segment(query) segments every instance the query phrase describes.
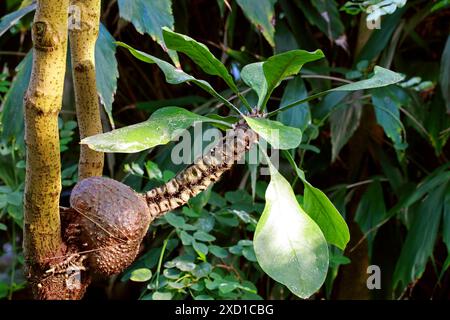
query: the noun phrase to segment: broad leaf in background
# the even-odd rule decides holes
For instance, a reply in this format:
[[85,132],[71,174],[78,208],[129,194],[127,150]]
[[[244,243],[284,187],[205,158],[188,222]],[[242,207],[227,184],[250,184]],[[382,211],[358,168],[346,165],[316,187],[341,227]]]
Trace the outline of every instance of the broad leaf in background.
[[159,145],[166,144],[178,137],[183,130],[199,122],[212,122],[217,121],[210,118],[204,117],[178,107],[165,107],[154,112],[148,120],[144,122],[115,130],[102,134],[91,136],[82,140],[80,144],[86,144],[93,150],[105,152],[112,152],[133,153],[148,149]]
[[285,126],[280,122],[262,118],[244,117],[246,121],[250,127],[252,129],[273,146],[274,148],[283,150],[292,149],[296,148],[301,142],[302,138],[302,134],[301,130],[297,128],[289,127]]
[[372,90],[372,101],[375,109],[375,113],[378,124],[383,127],[386,134],[394,143],[394,147],[398,152],[400,160],[403,156],[403,151],[406,147],[406,143],[404,137],[404,127],[400,119],[400,111],[401,103],[396,94],[395,88],[391,87],[380,89],[376,89]]
[[107,114],[112,127],[114,128],[114,123],[112,115],[112,105],[117,88],[117,79],[119,75],[118,68],[118,64],[115,56],[116,48],[114,43],[114,39],[103,24],[100,24],[99,35],[96,44],[95,51],[96,73],[96,81],[98,94]]
[[324,57],[323,51],[319,50],[312,52],[301,50],[293,50],[272,56],[265,61],[263,65],[263,69],[267,85],[267,92],[262,107],[264,108],[273,91],[285,78],[298,74],[305,63],[315,61]]
[[443,52],[441,60],[440,73],[440,82],[441,88],[447,107],[447,111],[450,112],[450,71],[449,73],[450,67],[450,36],[448,36],[446,43],[445,48]]
[[[2,138],[8,141],[15,138],[15,143],[24,149],[23,105],[23,101],[26,90],[27,90],[31,75],[32,63],[32,52],[29,52],[22,61],[16,68],[17,73],[12,85],[3,102],[2,109],[3,110],[1,114],[2,118],[1,122],[3,127],[2,132]],[[8,119],[16,119],[15,121],[11,121]]]
[[450,183],[448,183],[447,189],[445,193],[444,205],[443,220],[443,228],[442,226],[443,234],[443,241],[446,245],[449,256],[450,258]]
[[313,186],[306,180],[304,172],[300,169],[298,167],[290,153],[284,152],[285,155],[298,176],[303,181],[305,189],[304,188],[303,206],[307,214],[315,221],[322,231],[328,243],[332,244],[343,250],[344,250],[350,239],[350,235],[348,227],[343,217],[330,200],[322,191]]
[[[332,149],[332,163],[336,160],[339,153],[342,148],[349,140],[353,135],[359,126],[363,107],[360,102],[356,101],[350,104],[341,104],[332,110],[330,116],[331,137]],[[362,95],[358,92],[353,94],[354,98]]]
[[214,90],[211,85],[207,82],[203,80],[199,80],[177,68],[169,63],[153,56],[135,49],[128,45],[124,43],[120,42],[115,42],[120,46],[125,48],[129,50],[131,54],[140,60],[147,63],[154,63],[161,69],[165,76],[167,82],[171,84],[180,84],[186,82],[191,82],[195,84],[213,96],[217,98],[223,102],[227,105],[229,105],[228,101]]
[[[278,114],[277,120],[288,126],[299,128],[303,132],[311,123],[311,114],[309,105],[307,102],[296,107],[298,108],[288,110],[285,112]],[[289,104],[295,101],[301,100],[306,98],[308,94],[305,84],[301,76],[296,76],[295,78],[289,81],[283,94],[280,104],[280,108]]]
[[305,213],[298,203],[294,193],[289,183],[270,163],[271,180],[266,192],[266,205],[257,225],[253,242],[257,260],[262,269],[273,279],[285,285],[296,295],[302,298],[308,298],[318,290],[324,283],[328,268],[329,258],[328,247],[324,236],[317,224]]
[[[166,46],[164,43],[162,32],[162,27],[174,28],[174,20],[172,12],[172,0],[154,0],[150,1],[146,0],[118,0],[119,12],[120,16],[124,19],[131,22],[139,33],[148,33],[166,52],[167,50]],[[168,53],[175,65],[178,67],[179,63],[177,53],[168,49]]]
[[32,4],[28,6],[13,12],[4,16],[0,19],[0,37],[10,28],[14,25],[24,16],[32,11],[36,9],[36,4]]
[[221,77],[234,92],[237,93],[238,89],[235,84],[232,77],[225,66],[212,54],[206,46],[185,35],[174,32],[168,28],[164,27],[163,30],[163,36],[167,47],[176,51],[184,53],[196,63],[202,70],[208,74]]
[[337,39],[345,33],[344,27],[340,17],[336,2],[333,0],[312,0],[310,1],[294,0],[295,4],[299,7],[310,24],[318,27],[320,31],[326,35],[332,41]]
[[393,34],[400,22],[402,17],[406,10],[406,6],[398,10],[393,14],[385,17],[382,22],[382,28],[374,30],[371,35],[369,39],[358,55],[356,62],[366,60],[370,61],[376,58],[387,46]]
[[378,224],[382,222],[387,216],[382,187],[379,180],[375,180],[368,188],[362,197],[357,209],[355,217],[355,220],[358,224],[361,230],[367,237],[369,257],[371,257],[373,245],[377,230],[376,228]]
[[408,284],[421,277],[425,269],[427,262],[433,251],[433,248],[436,240],[443,209],[445,193],[447,186],[446,182],[430,193],[426,199],[414,208],[412,208],[414,216],[412,224],[409,230],[393,275],[393,287],[397,288],[399,284],[402,291]]
[[275,45],[274,37],[275,31],[274,25],[275,13],[274,6],[277,0],[258,0],[258,2],[255,6],[255,2],[251,0],[235,0],[241,8],[245,15],[251,22],[263,35],[268,42],[273,48]]

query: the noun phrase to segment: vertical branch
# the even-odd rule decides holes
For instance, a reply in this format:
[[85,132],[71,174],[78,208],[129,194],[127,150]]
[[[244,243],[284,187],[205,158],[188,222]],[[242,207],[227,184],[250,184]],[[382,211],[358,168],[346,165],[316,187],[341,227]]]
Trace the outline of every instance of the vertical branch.
[[[102,133],[102,129],[96,83],[95,56],[95,44],[98,36],[101,5],[101,0],[70,0],[72,16],[70,23],[69,31],[70,44],[72,61],[72,71],[74,82],[75,95],[77,116],[81,139],[96,134]],[[82,179],[93,176],[101,176],[103,170],[104,158],[103,153],[92,150],[86,145],[81,145],[79,165],[79,178]]]
[[59,211],[59,198],[61,189],[59,136],[58,131],[58,114],[61,108],[66,62],[67,40],[67,13],[69,0],[38,0],[37,7],[32,28],[33,50],[33,66],[29,86],[24,99],[25,113],[25,138],[27,147],[24,210],[24,236],[25,272],[31,284],[36,297],[45,299],[51,297],[52,287],[51,281],[43,280],[46,271],[53,257],[61,254],[64,250],[62,244]]

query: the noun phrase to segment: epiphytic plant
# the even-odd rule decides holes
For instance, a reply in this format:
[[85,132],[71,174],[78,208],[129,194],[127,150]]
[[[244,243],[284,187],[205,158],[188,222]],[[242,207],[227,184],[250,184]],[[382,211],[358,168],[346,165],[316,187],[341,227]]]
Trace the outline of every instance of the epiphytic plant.
[[[87,266],[93,272],[108,274],[120,271],[137,255],[137,240],[142,239],[144,230],[153,219],[179,206],[208,187],[213,182],[258,139],[264,139],[276,149],[285,150],[296,148],[301,143],[302,131],[282,124],[269,118],[279,113],[334,91],[355,91],[381,87],[396,83],[404,78],[400,75],[380,67],[375,67],[373,77],[319,93],[268,112],[267,104],[273,91],[284,79],[298,74],[304,64],[323,58],[323,53],[319,50],[312,52],[295,50],[272,56],[265,61],[246,65],[241,72],[241,79],[259,96],[256,106],[251,106],[223,64],[213,56],[206,46],[189,37],[163,28],[164,42],[169,49],[186,54],[206,73],[218,76],[224,80],[235,95],[230,99],[223,97],[206,81],[197,79],[169,63],[120,42],[116,44],[128,49],[130,53],[140,60],[157,65],[163,72],[168,83],[175,84],[190,82],[205,90],[230,109],[230,123],[211,117],[204,117],[177,107],[166,107],[157,111],[145,122],[83,139],[82,143],[97,151],[104,152],[137,152],[173,141],[181,131],[198,122],[209,122],[231,127],[230,135],[237,138],[220,143],[205,156],[199,159],[163,186],[140,195],[123,190],[129,197],[125,199],[116,191],[126,187],[107,178],[89,178],[77,184],[71,199],[71,204],[77,218],[68,223],[82,228],[80,238],[89,258]],[[283,155],[287,158],[305,185],[303,205],[299,204],[288,182],[269,161],[271,181],[266,192],[266,206],[256,228],[254,242],[256,257],[262,269],[272,278],[285,285],[297,296],[307,298],[320,288],[326,277],[329,261],[328,244],[344,249],[349,240],[349,232],[345,221],[324,193],[310,184],[290,153],[284,151]],[[119,267],[108,267],[100,259],[115,260],[110,253],[95,254],[97,250],[107,251],[109,247],[115,248],[122,246],[126,250],[122,252],[127,256]],[[125,206],[119,220],[118,212],[122,210],[122,201],[135,202],[134,206]],[[246,111],[242,111],[232,102],[234,98],[239,99]],[[116,199],[120,205],[115,210],[103,210],[114,205]],[[134,243],[130,248],[119,242],[125,240]],[[102,194],[101,188],[113,191],[111,195]],[[141,216],[140,225],[136,226],[136,215]],[[102,234],[100,244],[95,238]],[[237,135],[238,129],[242,129],[243,135]],[[95,198],[95,207],[91,202],[90,197]],[[128,214],[132,225],[128,224]]]

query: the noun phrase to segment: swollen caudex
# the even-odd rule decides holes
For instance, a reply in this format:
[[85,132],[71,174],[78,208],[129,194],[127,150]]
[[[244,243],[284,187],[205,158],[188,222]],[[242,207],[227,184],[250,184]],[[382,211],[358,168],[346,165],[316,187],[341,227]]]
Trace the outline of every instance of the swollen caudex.
[[129,187],[112,179],[101,177],[93,177],[82,180],[73,189],[70,200],[71,212],[66,229],[66,238],[73,243],[75,239],[79,252],[85,254],[89,272],[105,276],[119,273],[131,264],[137,255],[140,244],[151,222],[165,213],[183,205],[190,199],[206,189],[221,177],[223,173],[231,168],[257,140],[257,135],[243,123],[239,123],[233,130],[230,130],[222,141],[167,183],[144,194],[137,193]]

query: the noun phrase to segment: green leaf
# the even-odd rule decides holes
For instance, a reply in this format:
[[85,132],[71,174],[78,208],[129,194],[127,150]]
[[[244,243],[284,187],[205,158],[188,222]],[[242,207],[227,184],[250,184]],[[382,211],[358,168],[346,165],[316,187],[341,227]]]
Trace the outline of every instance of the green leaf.
[[392,71],[388,69],[383,68],[379,66],[374,66],[374,74],[371,78],[344,85],[330,90],[331,91],[353,91],[369,89],[384,87],[390,85],[397,83],[404,80],[404,76],[398,73]]
[[337,107],[332,110],[330,116],[331,141],[332,145],[332,163],[336,160],[339,153],[342,148],[349,140],[353,135],[359,126],[362,113],[362,107],[361,103],[355,102],[351,104],[341,104]]
[[444,205],[443,222],[443,228],[442,226],[443,234],[443,241],[446,245],[450,257],[450,182],[445,193]]
[[246,16],[257,29],[261,32],[272,47],[276,46],[275,45],[274,38],[275,29],[273,24],[274,14],[275,16],[274,6],[277,0],[258,0],[258,3],[255,5],[254,1],[250,0],[237,0],[238,5],[240,6]]
[[1,223],[0,224],[0,230],[3,231],[7,231],[7,226],[5,224]]
[[8,30],[13,26],[24,16],[32,11],[36,9],[36,4],[31,4],[31,5],[8,14],[4,16],[0,19],[0,37]]
[[300,169],[299,169],[291,155],[287,152],[285,152],[286,157],[297,174],[299,178],[303,181],[305,189],[304,190],[303,204],[305,211],[318,225],[322,231],[327,241],[343,250],[344,250],[350,239],[350,235],[348,227],[343,217],[325,194],[320,190],[314,187],[306,180],[304,172]]
[[447,111],[450,112],[450,72],[449,74],[450,66],[450,34],[447,39],[445,47],[441,58],[440,75],[440,84],[443,95],[446,102],[447,107]]
[[116,51],[116,47],[114,43],[115,40],[104,25],[100,23],[99,34],[95,48],[96,79],[97,90],[102,104],[107,114],[112,127],[114,128],[114,123],[112,115],[112,106],[117,88],[117,79],[119,75],[118,68],[118,64],[115,55]]
[[401,158],[402,152],[406,147],[406,144],[404,140],[404,127],[400,119],[400,111],[401,103],[397,97],[395,91],[390,87],[380,89],[376,89],[372,90],[372,101],[375,108],[375,113],[378,124],[382,126],[386,134],[394,143],[394,148],[398,150]]
[[164,50],[168,52],[175,65],[179,65],[178,57],[176,52],[170,50],[168,51],[164,43],[162,31],[162,27],[174,28],[174,18],[172,12],[172,0],[154,0],[150,1],[146,0],[119,0],[118,3],[120,16],[124,19],[131,22],[139,33],[146,33],[150,35],[152,39],[158,43]]
[[305,211],[318,225],[322,231],[327,241],[328,242],[335,245],[341,249],[344,250],[350,239],[350,235],[348,227],[342,216],[329,199],[322,191],[314,187],[304,179],[305,190],[304,191],[304,207]]
[[266,192],[266,206],[256,228],[254,239],[254,247],[257,259],[262,269],[273,279],[285,285],[296,295],[302,298],[307,298],[316,292],[321,286],[325,280],[329,263],[328,248],[325,238],[319,227],[303,210],[299,205],[292,189],[287,180],[271,165],[271,180]]
[[379,180],[375,180],[369,187],[362,197],[358,206],[355,217],[355,220],[358,224],[361,230],[366,236],[368,244],[369,257],[372,257],[372,249],[377,230],[376,228],[387,216],[382,187]]
[[152,294],[152,299],[155,300],[171,300],[173,296],[171,292],[159,292],[157,291]]
[[227,257],[228,255],[228,254],[227,250],[221,247],[214,245],[210,245],[209,248],[209,252],[215,256],[223,259]]
[[216,238],[210,234],[203,231],[196,231],[193,235],[194,238],[198,240],[207,242],[214,241]]
[[439,224],[441,217],[443,208],[445,192],[447,188],[447,184],[443,184],[437,189],[433,190],[424,201],[417,206],[414,211],[413,221],[401,251],[401,253],[396,265],[393,277],[393,287],[397,288],[400,283],[402,289],[410,283],[421,277],[425,269],[428,260],[432,253],[437,236]]
[[201,260],[206,261],[206,256],[208,253],[208,246],[200,242],[193,240],[192,245],[194,249],[199,256]]
[[281,123],[277,121],[273,121],[268,119],[248,117],[244,117],[251,129],[252,129],[268,142],[276,149],[293,149],[297,147],[301,142],[302,137],[302,133],[300,129],[285,126]]
[[[308,127],[311,122],[311,116],[309,104],[307,102],[296,107],[298,108],[288,110],[285,112],[278,114],[277,120],[281,122],[287,126],[298,128],[303,132]],[[306,98],[308,94],[305,84],[301,76],[296,76],[295,78],[289,81],[283,94],[279,107],[281,108],[295,101],[301,100]]]
[[152,273],[150,269],[145,268],[141,268],[139,269],[133,270],[129,279],[135,282],[145,282],[151,279],[152,275]]
[[404,76],[384,68],[375,65],[374,74],[371,78],[348,84],[312,95],[306,98],[301,100],[295,101],[283,107],[268,113],[266,117],[270,117],[281,112],[283,112],[300,104],[316,99],[329,93],[340,91],[355,91],[376,88],[383,87],[397,83],[403,80]]
[[[23,101],[26,90],[27,90],[31,75],[32,63],[32,52],[29,52],[22,61],[16,68],[16,76],[9,91],[6,95],[3,102],[1,115],[2,133],[2,138],[8,141],[14,139],[19,146],[24,147],[24,124]],[[14,118],[14,122],[10,120]]]
[[233,80],[233,79],[224,65],[216,58],[214,56],[204,44],[200,43],[189,37],[175,32],[165,27],[163,29],[163,37],[168,48],[184,53],[196,63],[202,70],[208,74],[221,77],[236,94],[238,90]]
[[181,108],[175,107],[167,107],[158,110],[152,114],[147,121],[137,124],[118,129],[102,134],[91,136],[82,140],[80,144],[87,144],[91,149],[104,152],[115,152],[132,153],[137,152],[160,145],[165,144],[177,138],[182,131],[198,122],[213,122],[216,120],[201,116]]
[[131,54],[141,61],[148,63],[155,63],[161,70],[164,74],[167,82],[171,84],[179,84],[187,82],[191,82],[198,86],[213,96],[220,100],[228,106],[231,104],[228,101],[213,89],[211,85],[207,82],[203,80],[199,80],[192,76],[186,73],[167,62],[148,54],[135,49],[128,45],[124,43],[120,42],[116,42],[116,44],[129,50]]
[[176,228],[180,228],[184,226],[185,222],[185,220],[183,217],[179,216],[172,212],[169,212],[165,214],[164,217],[170,225],[171,225]]
[[258,101],[257,106],[258,108],[262,106],[264,99],[267,94],[267,83],[264,75],[263,66],[264,62],[255,62],[257,63],[252,63],[245,66],[241,71],[241,77],[244,82],[257,93],[258,97]]
[[315,61],[324,57],[323,51],[319,50],[312,52],[301,50],[292,50],[272,56],[263,63],[263,69],[267,85],[267,92],[262,107],[264,108],[273,91],[285,78],[298,74],[305,63]]

